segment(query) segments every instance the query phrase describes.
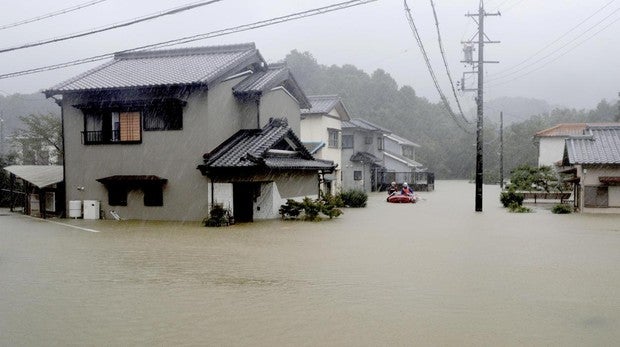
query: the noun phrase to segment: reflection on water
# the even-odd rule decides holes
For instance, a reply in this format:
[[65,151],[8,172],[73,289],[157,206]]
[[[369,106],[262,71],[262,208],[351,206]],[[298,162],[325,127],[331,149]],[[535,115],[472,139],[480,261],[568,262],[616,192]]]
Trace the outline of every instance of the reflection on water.
[[435,193],[420,193],[423,199],[416,205],[386,204],[384,194],[372,194],[366,209],[347,209],[339,219],[319,223],[268,221],[222,228],[202,228],[196,223],[177,224],[128,221],[67,221],[103,232],[91,233],[17,216],[0,216],[0,331],[3,345],[125,345],[130,344],[247,345],[617,345],[620,341],[620,216],[552,215],[547,204],[536,206],[533,214],[510,214],[499,206],[497,186],[485,186],[484,213],[474,213],[474,185],[463,182],[439,181]]

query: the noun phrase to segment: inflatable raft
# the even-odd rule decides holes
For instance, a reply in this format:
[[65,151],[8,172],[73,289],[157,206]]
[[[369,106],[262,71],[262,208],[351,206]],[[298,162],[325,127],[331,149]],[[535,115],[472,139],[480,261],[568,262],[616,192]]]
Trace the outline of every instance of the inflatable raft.
[[394,203],[415,203],[417,200],[415,194],[411,195],[406,195],[398,193],[395,193],[387,197],[387,202]]

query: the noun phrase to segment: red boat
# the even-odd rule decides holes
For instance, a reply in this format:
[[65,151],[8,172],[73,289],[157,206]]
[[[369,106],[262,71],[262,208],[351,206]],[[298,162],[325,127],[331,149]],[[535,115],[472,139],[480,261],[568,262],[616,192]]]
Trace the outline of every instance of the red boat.
[[395,193],[387,197],[387,202],[394,203],[414,203],[418,200],[417,199],[415,195],[416,194],[408,195],[397,193]]

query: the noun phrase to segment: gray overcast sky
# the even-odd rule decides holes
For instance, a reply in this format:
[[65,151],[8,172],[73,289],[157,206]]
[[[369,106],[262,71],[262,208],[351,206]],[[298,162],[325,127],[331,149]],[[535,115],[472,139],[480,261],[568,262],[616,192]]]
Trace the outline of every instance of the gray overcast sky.
[[[500,40],[500,44],[486,45],[486,60],[500,60],[500,64],[486,65],[486,100],[504,96],[540,98],[554,104],[578,108],[592,108],[603,98],[614,102],[620,90],[619,43],[620,1],[598,0],[489,0],[484,3],[488,12],[501,11],[502,17],[486,17],[485,31],[491,40]],[[394,77],[400,85],[411,85],[419,95],[437,102],[438,96],[407,22],[402,0],[380,0],[370,4],[254,30],[196,42],[192,46],[255,42],[265,59],[271,62],[280,60],[293,49],[311,52],[320,64],[353,64],[369,73],[378,68],[384,69]],[[182,13],[119,29],[59,43],[0,54],[0,74],[68,61],[131,48],[143,45],[212,31],[336,3],[343,0],[225,0],[220,2]],[[194,2],[190,0],[154,0],[134,1],[108,0],[93,6],[46,20],[0,31],[0,48],[38,41],[123,21]],[[479,0],[435,0],[443,40],[453,77],[458,80],[466,68],[459,62],[462,58],[460,41],[475,35],[475,23],[463,14],[477,12]],[[449,95],[449,86],[439,52],[432,12],[429,0],[408,0],[413,15],[443,89]],[[103,62],[99,62],[59,70],[0,80],[0,91],[7,93],[29,93],[47,88]],[[17,2],[13,1],[0,12],[0,26],[87,2],[83,0],[27,0]],[[539,54],[535,54],[601,8],[600,12],[561,40]],[[464,93],[462,97],[466,109],[474,108],[473,93]],[[565,48],[545,59],[536,62],[567,43]],[[607,28],[577,47],[572,48],[606,26]],[[559,60],[548,62],[566,52]],[[512,68],[527,59],[526,63]]]

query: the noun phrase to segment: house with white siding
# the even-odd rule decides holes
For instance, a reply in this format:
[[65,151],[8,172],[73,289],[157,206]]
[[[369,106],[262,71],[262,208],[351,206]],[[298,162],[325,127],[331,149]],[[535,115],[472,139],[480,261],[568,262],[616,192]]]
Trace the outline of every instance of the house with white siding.
[[301,139],[306,146],[317,159],[333,161],[336,166],[333,174],[326,175],[322,184],[322,189],[324,193],[338,193],[342,188],[342,147],[341,143],[342,133],[342,122],[350,121],[350,115],[341,99],[338,95],[312,95],[307,97],[313,107],[301,110]]

